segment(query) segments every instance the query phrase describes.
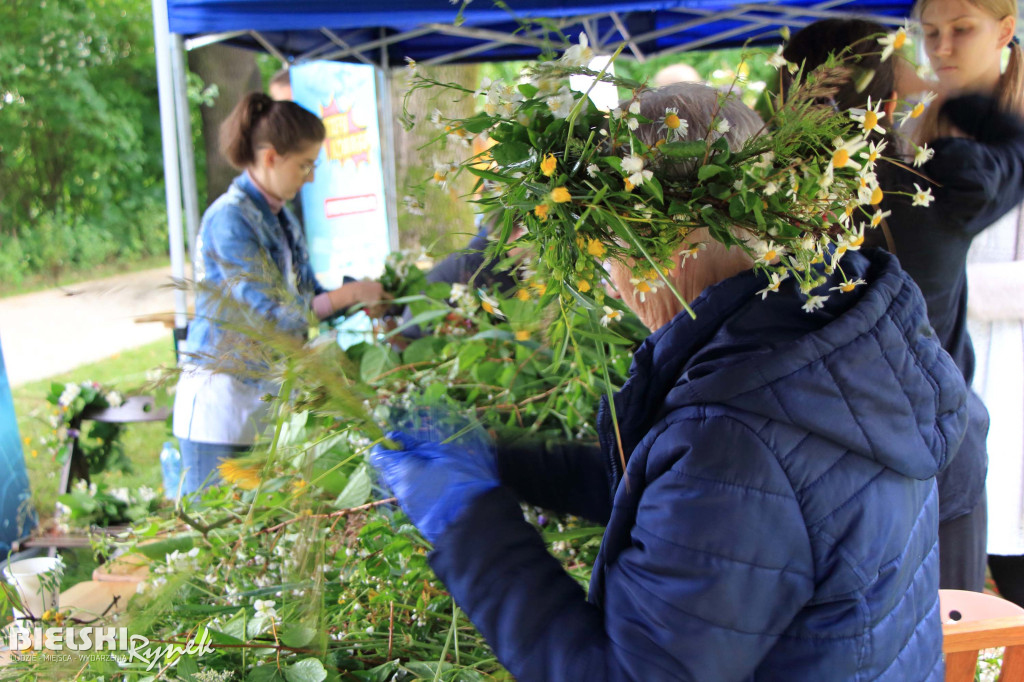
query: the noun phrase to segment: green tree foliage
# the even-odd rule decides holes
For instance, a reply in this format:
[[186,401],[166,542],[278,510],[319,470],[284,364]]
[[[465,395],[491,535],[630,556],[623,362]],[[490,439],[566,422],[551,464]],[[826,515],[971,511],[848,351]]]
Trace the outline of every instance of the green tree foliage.
[[49,272],[56,276],[63,268],[85,268],[116,258],[129,258],[161,251],[166,240],[163,219],[163,188],[152,27],[149,0],[5,0],[0,6],[0,253],[0,277],[11,282],[27,272]]

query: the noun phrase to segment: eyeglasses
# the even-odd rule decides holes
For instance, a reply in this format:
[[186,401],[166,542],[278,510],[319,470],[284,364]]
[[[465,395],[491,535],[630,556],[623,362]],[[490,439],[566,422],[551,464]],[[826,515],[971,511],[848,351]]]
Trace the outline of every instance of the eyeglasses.
[[300,171],[302,172],[304,176],[308,176],[315,170],[319,163],[319,161],[315,161],[312,163],[300,163],[299,166]]

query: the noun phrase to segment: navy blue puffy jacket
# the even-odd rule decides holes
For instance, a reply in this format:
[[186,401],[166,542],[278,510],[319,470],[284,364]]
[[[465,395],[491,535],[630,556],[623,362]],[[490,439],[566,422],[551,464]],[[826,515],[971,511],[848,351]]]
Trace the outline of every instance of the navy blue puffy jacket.
[[[517,679],[528,682],[547,680],[816,680],[942,680],[941,631],[938,610],[936,474],[956,452],[966,421],[966,391],[961,374],[933,337],[920,291],[887,253],[847,254],[842,264],[848,275],[869,282],[848,295],[835,293],[824,309],[807,314],[791,280],[763,302],[754,294],[764,283],[749,271],[710,288],[695,302],[696,321],[683,314],[651,336],[636,353],[630,379],[614,399],[627,466],[623,476],[606,404],[599,415],[602,449],[566,446],[503,448],[498,457],[504,485],[476,498],[439,541],[431,558],[432,567]],[[608,522],[588,595],[547,552],[537,532],[523,520],[518,499]]]

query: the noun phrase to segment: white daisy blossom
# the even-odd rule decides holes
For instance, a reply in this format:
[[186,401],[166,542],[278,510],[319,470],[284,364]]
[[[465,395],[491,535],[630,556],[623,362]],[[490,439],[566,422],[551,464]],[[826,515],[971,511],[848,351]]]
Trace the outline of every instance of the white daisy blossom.
[[802,306],[802,309],[806,312],[811,313],[818,309],[822,308],[827,300],[827,296],[813,295],[808,297],[808,298]]
[[915,153],[913,164],[914,167],[919,167],[930,160],[934,155],[934,150],[928,147],[927,144],[923,144]]
[[487,312],[494,315],[499,318],[504,319],[505,316],[500,309],[497,301],[485,293],[483,292],[479,292],[482,307]]
[[727,118],[723,118],[715,125],[715,130],[719,133],[723,135],[727,133],[731,130],[731,125]]
[[778,272],[773,272],[769,280],[769,284],[763,289],[758,291],[755,295],[760,295],[763,301],[769,293],[777,292],[781,283],[788,277],[788,272],[784,272],[781,274]]
[[76,383],[67,383],[58,400],[58,405],[66,407],[72,403],[81,393],[81,386]]
[[867,102],[867,108],[863,110],[857,110],[851,109],[850,118],[855,121],[861,123],[865,133],[876,131],[882,135],[886,135],[886,130],[878,124],[878,121],[884,117],[885,113],[882,109],[882,104],[879,100],[873,107],[870,95]]
[[631,131],[635,131],[639,125],[639,121],[635,118],[630,117],[627,121],[627,126]]
[[918,186],[917,183],[913,183],[916,191],[913,196],[912,206],[919,206],[928,207],[931,202],[935,200],[931,193],[931,188],[923,189]]
[[570,90],[564,87],[559,90],[557,94],[547,99],[547,104],[553,115],[557,118],[567,118],[571,112],[575,104],[575,100]]
[[589,177],[593,178],[599,170],[599,167],[595,164],[589,164],[586,169],[586,171]]
[[562,56],[559,61],[563,64],[574,67],[587,67],[594,56],[593,50],[589,48],[589,41],[586,32],[581,32],[579,36],[579,44],[569,47]]
[[644,167],[644,162],[643,157],[633,154],[622,159],[621,166],[624,174],[628,175],[642,171]]
[[253,604],[256,614],[272,620],[276,619],[277,615],[275,607],[275,601],[271,600],[264,600],[256,599]]
[[770,56],[767,60],[766,64],[778,70],[782,67],[787,65],[787,61],[783,55],[783,47],[780,45],[775,53]]
[[909,24],[905,21],[904,26],[900,27],[894,32],[886,35],[878,39],[878,43],[883,46],[883,50],[880,56],[880,60],[884,62],[897,50],[901,49],[906,40],[909,29]]
[[639,101],[634,100],[629,106],[629,112],[634,115],[639,115],[641,110]]
[[607,327],[610,322],[621,320],[622,316],[621,311],[612,308],[608,306],[603,306],[604,314],[600,320],[600,324]]
[[779,188],[778,184],[774,181],[770,181],[765,184],[763,192],[766,196],[771,196],[778,192]]

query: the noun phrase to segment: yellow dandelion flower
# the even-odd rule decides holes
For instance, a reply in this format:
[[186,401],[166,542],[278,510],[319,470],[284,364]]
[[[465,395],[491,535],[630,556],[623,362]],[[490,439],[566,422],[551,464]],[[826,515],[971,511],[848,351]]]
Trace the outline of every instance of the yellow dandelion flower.
[[516,298],[524,302],[529,300],[530,298],[529,292],[525,289],[521,288],[516,292]]
[[31,455],[34,459],[35,458],[38,456],[38,451],[34,449],[31,451]]
[[546,204],[540,204],[535,207],[533,212],[538,219],[542,221],[547,221],[549,208]]
[[530,336],[530,332],[527,330],[516,330],[514,333],[515,340],[520,341],[525,341],[529,340]]
[[583,279],[577,280],[577,289],[582,293],[586,293],[591,290],[591,285],[588,280]]
[[552,200],[556,203],[565,203],[571,201],[571,195],[567,188],[563,186],[564,187],[555,187],[550,194]]
[[532,282],[530,286],[537,292],[538,296],[543,296],[546,292],[546,285],[542,282]]
[[598,239],[590,239],[587,245],[587,253],[596,258],[602,258],[606,252],[606,247]]
[[553,175],[557,167],[557,163],[554,155],[548,154],[543,159],[540,166],[541,171],[544,175],[549,177]]
[[231,459],[224,459],[218,466],[218,470],[220,475],[226,482],[244,490],[253,490],[259,485],[261,478],[260,479],[261,465],[244,464]]

